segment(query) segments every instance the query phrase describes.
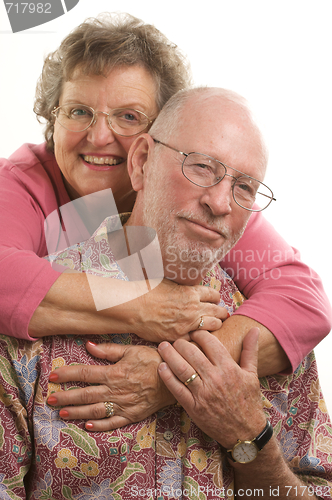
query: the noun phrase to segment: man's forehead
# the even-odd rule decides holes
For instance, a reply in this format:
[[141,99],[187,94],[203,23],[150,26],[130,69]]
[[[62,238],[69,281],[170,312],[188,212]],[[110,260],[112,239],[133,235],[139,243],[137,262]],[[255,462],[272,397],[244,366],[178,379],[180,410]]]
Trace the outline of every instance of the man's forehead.
[[260,179],[264,173],[266,161],[265,148],[260,131],[254,121],[245,100],[241,98],[230,99],[221,94],[217,93],[210,95],[190,99],[183,108],[179,122],[179,131],[177,139],[178,146],[186,152],[200,152],[210,155],[234,168],[241,170],[250,163],[264,167],[258,172],[248,172],[249,175],[258,175]]

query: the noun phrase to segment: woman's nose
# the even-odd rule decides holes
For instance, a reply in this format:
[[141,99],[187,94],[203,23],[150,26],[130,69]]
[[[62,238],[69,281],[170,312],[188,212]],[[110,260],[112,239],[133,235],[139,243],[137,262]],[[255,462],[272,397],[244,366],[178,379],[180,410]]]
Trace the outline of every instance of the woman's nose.
[[104,112],[96,112],[95,115],[95,119],[93,123],[88,130],[88,134],[87,138],[93,145],[97,147],[101,147],[111,143],[115,141],[116,135],[109,125],[108,114]]

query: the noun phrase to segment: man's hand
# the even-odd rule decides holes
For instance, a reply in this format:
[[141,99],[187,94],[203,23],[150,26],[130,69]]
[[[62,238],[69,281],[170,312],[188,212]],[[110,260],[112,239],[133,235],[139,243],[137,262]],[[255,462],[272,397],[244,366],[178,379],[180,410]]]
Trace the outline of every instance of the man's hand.
[[[244,339],[240,365],[237,365],[220,341],[206,331],[197,331],[191,334],[191,338],[202,350],[198,349],[195,345],[182,339],[177,340],[172,346],[165,341],[160,344],[158,350],[165,362],[159,365],[159,374],[168,388],[190,416],[197,426],[227,449],[233,447],[239,439],[253,439],[263,430],[266,424],[266,419],[262,407],[259,382],[257,375],[257,358],[259,330],[253,327]],[[199,375],[187,385],[183,384],[195,373]]]
[[[56,406],[66,406],[59,412],[61,417],[67,419],[91,419],[86,424],[86,429],[94,431],[108,431],[135,422],[142,420],[161,408],[175,403],[175,399],[162,382],[157,370],[161,360],[160,356],[155,348],[144,346],[125,346],[111,343],[95,344],[88,342],[86,347],[92,355],[116,363],[112,365],[106,366],[75,365],[63,367],[56,370],[50,375],[50,381],[58,383],[79,381],[101,385],[53,393],[46,403]],[[106,419],[106,411],[103,402],[111,401],[114,406],[114,416]],[[80,405],[78,406],[67,406],[65,405]]]

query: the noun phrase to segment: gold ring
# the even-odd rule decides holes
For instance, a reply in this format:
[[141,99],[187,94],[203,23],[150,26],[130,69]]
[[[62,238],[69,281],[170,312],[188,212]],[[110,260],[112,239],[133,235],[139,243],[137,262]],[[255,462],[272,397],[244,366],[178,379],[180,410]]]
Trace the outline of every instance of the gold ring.
[[204,325],[204,321],[202,316],[200,319],[200,324],[199,322],[198,328],[202,328]]
[[187,386],[199,375],[195,372],[191,377],[184,382],[184,385]]
[[112,417],[114,414],[114,410],[113,403],[111,402],[106,402],[102,403],[104,404],[106,412],[106,414],[105,418]]

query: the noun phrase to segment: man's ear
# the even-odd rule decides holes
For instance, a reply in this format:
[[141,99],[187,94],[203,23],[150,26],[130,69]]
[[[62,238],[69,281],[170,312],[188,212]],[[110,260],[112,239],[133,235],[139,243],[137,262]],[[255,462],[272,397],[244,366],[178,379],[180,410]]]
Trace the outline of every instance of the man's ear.
[[139,136],[132,144],[128,153],[127,162],[127,166],[133,189],[138,192],[143,188],[144,172],[144,166],[148,159],[151,154],[154,147],[154,142],[152,138],[149,134],[146,133]]

